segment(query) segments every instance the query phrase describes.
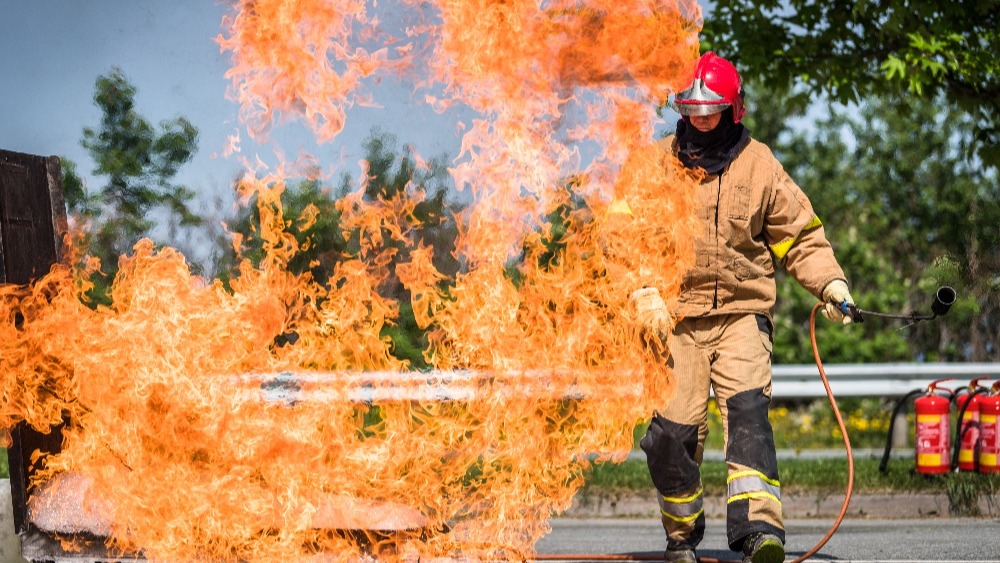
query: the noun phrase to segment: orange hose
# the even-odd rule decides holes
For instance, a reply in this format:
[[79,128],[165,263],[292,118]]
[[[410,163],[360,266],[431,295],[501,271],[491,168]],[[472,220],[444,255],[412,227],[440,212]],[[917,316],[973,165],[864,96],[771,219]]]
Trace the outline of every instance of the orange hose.
[[[813,309],[810,316],[810,338],[815,361],[822,381],[833,410],[837,423],[842,434],[846,451],[848,464],[848,482],[844,501],[840,511],[835,521],[829,530],[814,547],[789,563],[801,563],[818,552],[832,537],[845,517],[853,491],[854,475],[853,453],[846,427],[829,383],[818,349],[816,334],[816,313],[825,305],[819,302]],[[596,554],[541,554],[533,556],[535,561],[564,561],[569,560],[592,561],[663,561],[663,555]],[[698,557],[700,563],[742,563],[737,561],[704,557]]]

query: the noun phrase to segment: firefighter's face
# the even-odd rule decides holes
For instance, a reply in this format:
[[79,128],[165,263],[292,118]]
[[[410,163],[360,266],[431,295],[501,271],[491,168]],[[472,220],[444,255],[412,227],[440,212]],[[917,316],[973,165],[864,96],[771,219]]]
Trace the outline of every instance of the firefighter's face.
[[690,122],[695,128],[702,132],[708,132],[714,129],[719,123],[723,114],[720,112],[707,115],[694,115],[690,116]]

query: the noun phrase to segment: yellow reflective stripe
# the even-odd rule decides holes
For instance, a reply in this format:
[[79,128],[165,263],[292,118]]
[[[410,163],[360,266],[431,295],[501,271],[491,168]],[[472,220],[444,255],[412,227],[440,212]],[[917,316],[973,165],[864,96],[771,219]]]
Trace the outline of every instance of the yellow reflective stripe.
[[770,246],[773,253],[779,260],[783,259],[794,243],[798,239],[794,238],[790,238],[778,243]]
[[[788,238],[782,241],[772,245],[770,247],[775,256],[780,260],[784,258],[784,257],[798,239],[798,235]],[[822,225],[822,223],[818,216],[814,216],[810,222],[802,228],[802,232],[816,228]]]
[[688,503],[693,501],[703,494],[703,489],[700,488],[699,490],[689,496],[685,497],[672,497],[662,496],[663,500],[670,503],[679,504]]
[[727,504],[747,499],[760,498],[765,498],[781,504],[781,500],[774,495],[763,491],[754,491],[732,496],[728,499]]
[[818,216],[814,216],[812,220],[801,230],[805,231],[810,230],[818,227],[822,225],[822,223]]
[[661,494],[659,502],[663,516],[679,523],[691,522],[703,513],[703,499],[702,495],[703,489],[699,487],[697,491],[689,496],[681,497],[669,497]]
[[703,509],[698,510],[697,512],[691,515],[681,517],[673,515],[661,508],[662,515],[676,522],[683,523],[694,521],[696,519],[703,513]]
[[756,477],[769,484],[776,487],[780,487],[780,482],[777,480],[768,478],[761,472],[754,470],[745,470],[741,471],[735,472],[728,476],[727,483],[728,484],[737,479],[745,477]]

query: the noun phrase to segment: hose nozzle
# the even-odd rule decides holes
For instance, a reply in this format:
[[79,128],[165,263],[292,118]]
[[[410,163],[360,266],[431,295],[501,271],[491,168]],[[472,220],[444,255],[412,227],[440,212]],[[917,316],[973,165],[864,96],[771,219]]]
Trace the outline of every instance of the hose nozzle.
[[854,322],[863,322],[865,315],[889,319],[907,320],[911,322],[905,326],[910,326],[918,321],[929,320],[945,315],[957,299],[957,294],[954,288],[947,286],[941,286],[936,292],[931,308],[932,314],[928,315],[914,312],[908,315],[881,313],[862,310],[855,305],[844,302],[838,305],[845,315],[849,315]]
[[957,299],[957,294],[954,288],[947,286],[942,286],[937,291],[933,302],[931,306],[931,310],[935,316],[942,316],[946,314]]

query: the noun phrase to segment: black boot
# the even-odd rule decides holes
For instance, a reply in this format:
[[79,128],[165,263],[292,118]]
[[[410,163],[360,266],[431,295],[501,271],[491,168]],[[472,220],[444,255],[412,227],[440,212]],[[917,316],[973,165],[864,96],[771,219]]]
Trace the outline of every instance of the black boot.
[[785,558],[784,545],[780,538],[772,534],[760,532],[748,535],[743,544],[744,563],[783,563]]
[[666,563],[697,563],[697,557],[694,548],[688,544],[684,543],[678,543],[668,542],[668,547],[664,554],[664,559]]

